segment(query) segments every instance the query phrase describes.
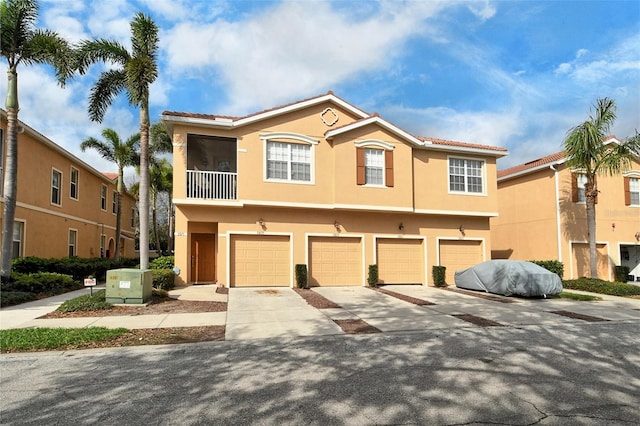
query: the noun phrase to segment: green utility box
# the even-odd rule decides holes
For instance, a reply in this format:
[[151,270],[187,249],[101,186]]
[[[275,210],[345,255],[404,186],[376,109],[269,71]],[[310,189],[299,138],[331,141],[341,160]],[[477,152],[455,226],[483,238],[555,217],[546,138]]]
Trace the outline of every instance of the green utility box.
[[106,302],[113,304],[142,304],[151,299],[153,278],[151,269],[144,270],[138,269],[117,269],[107,271],[106,294]]

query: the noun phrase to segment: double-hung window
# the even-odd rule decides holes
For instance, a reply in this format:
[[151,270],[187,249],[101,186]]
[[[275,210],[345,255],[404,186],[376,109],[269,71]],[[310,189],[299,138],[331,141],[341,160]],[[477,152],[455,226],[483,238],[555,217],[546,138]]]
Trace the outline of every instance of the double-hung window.
[[269,180],[280,180],[296,182],[312,182],[311,159],[311,146],[307,145],[272,141],[268,141],[266,147],[267,160],[266,169],[266,178]]
[[113,191],[112,209],[112,213],[115,214],[117,213],[117,199],[118,195],[117,191]]
[[14,221],[13,231],[12,238],[12,259],[20,258],[23,256],[24,234],[24,229],[25,223],[21,221]]
[[384,151],[380,149],[374,149],[366,148],[365,151],[365,184],[370,185],[384,185]]
[[584,174],[578,174],[576,178],[577,178],[577,202],[581,202],[582,203],[586,202],[586,190],[587,176]]
[[71,166],[70,177],[70,190],[69,194],[70,198],[77,200],[78,198],[79,170]]
[[77,230],[71,229],[69,229],[68,251],[68,256],[71,257],[76,256],[77,236]]
[[60,171],[53,169],[51,179],[51,203],[55,205],[61,205],[61,196],[62,174]]
[[630,206],[640,207],[640,177],[632,177],[624,177],[625,205]]
[[484,162],[480,160],[476,160],[455,158],[449,158],[449,188],[450,192],[459,192],[477,194],[482,194],[484,190],[483,177]]
[[106,211],[107,209],[107,187],[104,185],[102,185],[101,188],[101,210]]

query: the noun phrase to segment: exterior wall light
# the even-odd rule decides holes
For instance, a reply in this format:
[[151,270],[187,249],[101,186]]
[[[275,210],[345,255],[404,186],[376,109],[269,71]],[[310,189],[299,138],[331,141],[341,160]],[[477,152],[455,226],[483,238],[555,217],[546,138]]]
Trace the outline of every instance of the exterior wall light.
[[459,229],[460,233],[464,236],[466,235],[465,232],[465,227],[462,225],[460,225]]
[[258,221],[258,223],[261,227],[265,227],[265,222],[261,217]]
[[334,226],[338,232],[339,230],[340,232],[340,224],[337,220],[335,221],[334,222]]
[[406,228],[405,227],[403,223],[401,222],[398,227],[399,230],[402,231]]

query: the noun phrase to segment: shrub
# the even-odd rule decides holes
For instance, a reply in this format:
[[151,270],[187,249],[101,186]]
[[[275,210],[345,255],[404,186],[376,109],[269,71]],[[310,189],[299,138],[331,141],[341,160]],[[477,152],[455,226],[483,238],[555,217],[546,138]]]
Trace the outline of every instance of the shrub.
[[4,307],[11,306],[31,301],[36,300],[36,295],[32,293],[28,292],[16,291],[3,291],[0,300],[0,307]]
[[25,292],[49,296],[60,294],[72,290],[82,288],[81,284],[73,280],[72,276],[56,273],[38,272],[30,274],[13,273],[10,281],[2,284],[2,291],[12,291]]
[[636,286],[632,284],[621,283],[617,282],[611,282],[598,279],[586,278],[582,278],[575,280],[569,280],[563,281],[563,287],[566,289],[580,290],[609,295],[620,296],[627,296],[640,295],[640,286]]
[[173,269],[175,263],[175,259],[174,256],[162,256],[155,259],[149,263],[150,270],[151,269]]
[[59,312],[71,312],[84,311],[105,310],[110,309],[114,306],[105,301],[106,290],[100,290],[90,294],[80,296],[66,301],[56,310]]
[[14,272],[27,274],[29,273],[42,272],[60,273],[72,276],[74,280],[80,281],[88,276],[93,276],[102,281],[105,280],[107,270],[134,267],[139,260],[135,259],[124,258],[118,261],[106,258],[80,258],[76,257],[56,259],[52,258],[25,257],[12,260],[12,269]]
[[615,266],[615,280],[618,282],[622,283],[626,283],[630,271],[630,267],[626,266]]
[[379,273],[378,266],[377,264],[373,264],[368,266],[368,273],[367,282],[369,286],[376,287],[379,281]]
[[167,290],[153,288],[152,291],[152,296],[156,298],[164,299],[169,297],[169,294]]
[[168,290],[173,289],[175,285],[174,282],[175,275],[172,269],[152,269],[153,281],[153,287],[157,289]]
[[308,280],[307,265],[305,264],[296,264],[295,267],[295,271],[296,283],[298,288],[307,288],[308,284]]
[[555,260],[550,260],[542,261],[532,260],[530,262],[540,266],[550,271],[556,273],[562,280],[564,271],[564,266],[562,262]]
[[446,278],[446,267],[444,266],[440,266],[434,265],[432,268],[432,274],[434,285],[437,287],[446,287],[447,285],[445,278]]

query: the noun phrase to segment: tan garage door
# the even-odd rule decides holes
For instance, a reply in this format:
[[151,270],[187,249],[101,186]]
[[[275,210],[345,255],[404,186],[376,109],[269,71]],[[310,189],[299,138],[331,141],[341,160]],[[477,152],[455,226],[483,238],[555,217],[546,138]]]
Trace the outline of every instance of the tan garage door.
[[[573,249],[573,255],[572,259],[573,265],[573,279],[577,279],[583,277],[590,277],[590,268],[589,245],[586,243],[576,243],[572,245]],[[606,280],[609,280],[608,256],[606,246],[605,244],[596,244],[597,256],[597,262],[598,278]]]
[[288,236],[232,235],[231,239],[230,268],[230,285],[238,287],[265,286],[289,286],[292,268],[290,261],[290,245]]
[[482,250],[482,241],[440,241],[439,253],[440,259],[440,265],[446,267],[446,283],[450,285],[454,285],[454,275],[456,271],[464,269],[482,262],[483,261]]
[[424,258],[423,241],[419,239],[378,239],[376,248],[378,269],[380,282],[384,284],[421,284],[424,280]]
[[344,237],[311,237],[309,240],[309,284],[323,286],[337,286],[362,285],[362,250],[360,238]]

